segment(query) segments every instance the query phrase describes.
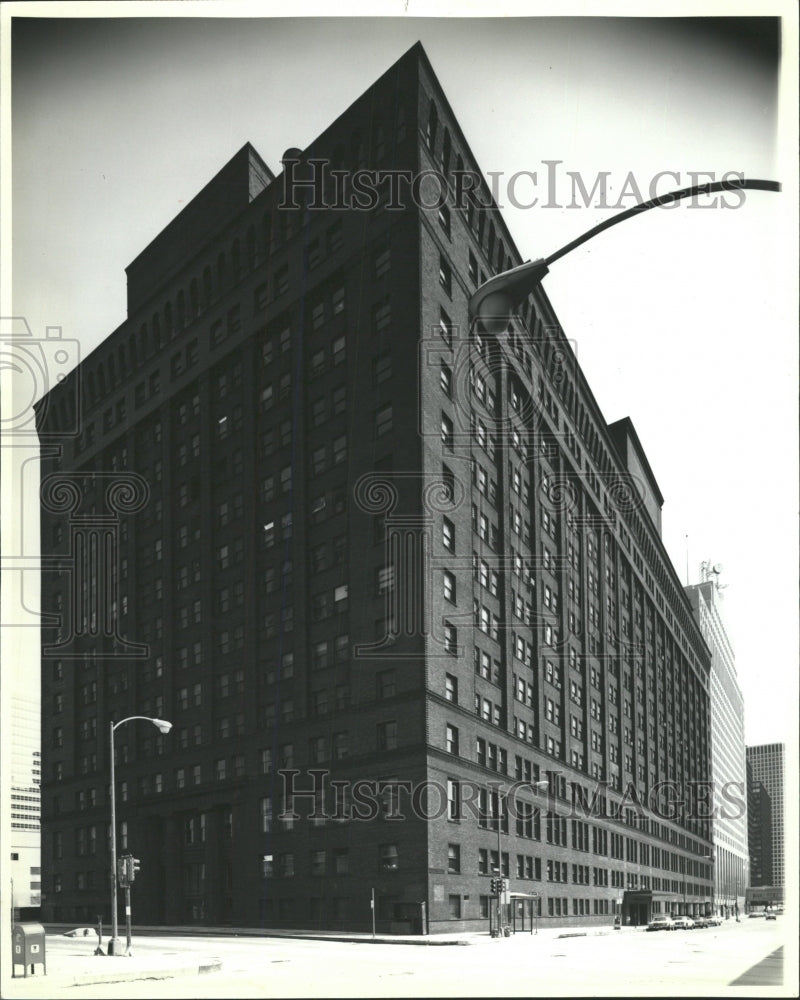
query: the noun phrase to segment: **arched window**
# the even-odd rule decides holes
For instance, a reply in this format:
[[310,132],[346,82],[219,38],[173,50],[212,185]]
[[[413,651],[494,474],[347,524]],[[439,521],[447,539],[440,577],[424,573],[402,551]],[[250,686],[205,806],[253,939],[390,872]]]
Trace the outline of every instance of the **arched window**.
[[180,290],[177,297],[176,310],[177,308],[177,325],[179,330],[182,330],[186,324],[185,294],[184,294],[183,290]]
[[213,289],[212,272],[210,266],[205,266],[203,274],[203,286],[204,304],[207,308],[213,300]]
[[170,303],[168,301],[164,308],[165,332],[168,338],[172,336],[174,332],[172,308]]
[[221,294],[226,284],[226,261],[224,252],[221,252],[218,257],[217,266],[217,285],[218,293]]
[[153,316],[152,320],[153,340],[155,349],[159,349],[163,346],[162,342],[160,318],[157,313]]
[[197,316],[199,312],[199,302],[197,281],[194,277],[190,284],[189,302],[190,310],[190,317],[193,318]]

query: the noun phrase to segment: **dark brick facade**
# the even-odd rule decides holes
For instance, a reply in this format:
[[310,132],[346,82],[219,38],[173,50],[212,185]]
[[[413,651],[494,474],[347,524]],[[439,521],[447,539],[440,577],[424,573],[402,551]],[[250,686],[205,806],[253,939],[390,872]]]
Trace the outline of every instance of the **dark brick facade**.
[[[405,191],[401,207],[281,209],[283,185],[247,145],[129,267],[129,317],[40,408],[39,436],[60,446],[60,456],[43,461],[43,553],[62,559],[63,571],[44,574],[44,604],[62,623],[43,632],[44,880],[47,919],[85,921],[108,909],[108,722],[134,715],[166,717],[175,728],[165,737],[141,720],[116,731],[119,844],[143,861],[134,890],[134,918],[141,922],[368,928],[373,888],[380,929],[419,929],[424,901],[430,931],[486,928],[492,867],[506,868],[519,917],[536,905],[545,923],[609,922],[623,900],[622,915],[640,921],[656,908],[704,910],[711,896],[710,826],[689,809],[673,820],[646,808],[637,820],[631,795],[664,806],[658,783],[708,780],[708,653],[659,537],[660,494],[630,422],[606,426],[543,291],[501,340],[468,336],[466,300],[481,280],[521,261],[497,209],[453,204],[419,208]],[[421,47],[414,47],[286,169],[307,180],[315,157],[339,167],[441,172],[479,171]],[[295,821],[278,818],[286,769],[299,790],[313,787],[313,769],[326,771],[328,807],[356,782],[401,783],[395,795],[378,786],[378,816],[309,820],[304,798]],[[501,783],[500,802],[514,782],[528,783],[501,828],[499,860],[491,783]],[[59,399],[81,397],[80,434],[62,442],[58,429],[72,420]],[[586,817],[575,804],[598,793],[603,808]],[[107,489],[128,477],[128,501]],[[641,486],[642,500],[624,490],[632,475]],[[533,792],[530,782],[547,779],[550,791]]]

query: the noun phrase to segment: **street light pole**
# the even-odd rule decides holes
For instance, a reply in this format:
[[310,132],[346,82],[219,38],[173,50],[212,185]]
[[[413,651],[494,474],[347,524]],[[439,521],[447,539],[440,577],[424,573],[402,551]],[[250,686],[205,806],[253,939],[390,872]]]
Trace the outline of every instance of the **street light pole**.
[[108,954],[118,954],[121,943],[118,938],[117,868],[115,788],[114,724],[111,720],[110,725],[110,800],[111,822],[111,869],[110,873],[111,883],[111,937],[108,947]]
[[116,723],[110,721],[109,738],[110,766],[110,802],[111,824],[110,852],[111,856],[111,937],[109,941],[108,950],[108,955],[116,955],[120,954],[121,942],[118,937],[117,858],[116,826],[114,733],[117,728],[130,721],[137,720],[149,721],[158,728],[162,734],[168,733],[172,727],[172,723],[161,719],[143,716],[130,716]]

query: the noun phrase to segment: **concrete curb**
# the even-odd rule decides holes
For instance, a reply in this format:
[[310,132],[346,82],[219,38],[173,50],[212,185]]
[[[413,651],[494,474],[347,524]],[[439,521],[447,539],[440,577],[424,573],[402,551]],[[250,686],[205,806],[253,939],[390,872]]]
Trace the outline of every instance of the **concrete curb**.
[[412,946],[471,946],[474,942],[466,940],[438,940],[434,937],[423,936],[416,939],[411,939],[392,937],[357,937],[342,935],[321,937],[317,935],[301,933],[282,933],[278,935],[263,935],[271,940],[285,939],[326,941],[365,944],[403,945]]
[[[99,985],[146,980],[164,980],[190,976],[205,975],[221,971],[222,967],[221,959],[213,957],[202,961],[179,965],[140,964],[133,968],[115,964],[115,968],[89,968],[79,972],[74,970],[62,971],[47,975],[17,976],[11,980],[16,987],[26,983],[58,989],[76,986]],[[120,956],[119,963],[126,962],[124,958]]]

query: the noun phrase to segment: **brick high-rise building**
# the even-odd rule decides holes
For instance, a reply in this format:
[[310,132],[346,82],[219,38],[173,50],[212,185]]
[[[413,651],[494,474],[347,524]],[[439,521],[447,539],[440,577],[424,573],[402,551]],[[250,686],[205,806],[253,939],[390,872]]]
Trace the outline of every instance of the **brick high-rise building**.
[[[481,930],[493,911],[489,879],[497,869],[510,880],[509,918],[528,927],[535,911],[552,924],[646,920],[653,911],[706,911],[712,898],[710,823],[688,799],[691,781],[709,781],[709,654],[660,537],[660,493],[630,420],[607,426],[543,290],[536,293],[500,339],[467,329],[468,297],[485,278],[522,261],[444,94],[420,45],[415,45],[304,151],[290,151],[277,178],[249,145],[244,147],[128,267],[128,318],[45,400],[38,425],[43,444],[77,419],[78,434],[43,468],[43,548],[72,567],[44,579],[45,607],[61,615],[61,628],[45,631],[43,650],[44,848],[48,919],[87,920],[108,907],[108,723],[134,715],[165,718],[175,726],[166,737],[141,720],[116,731],[119,849],[142,859],[133,894],[136,921],[368,928],[373,888],[379,929]],[[308,794],[285,810],[285,782]]]

